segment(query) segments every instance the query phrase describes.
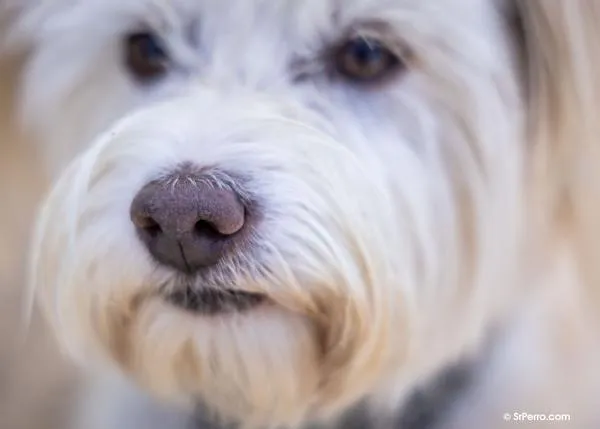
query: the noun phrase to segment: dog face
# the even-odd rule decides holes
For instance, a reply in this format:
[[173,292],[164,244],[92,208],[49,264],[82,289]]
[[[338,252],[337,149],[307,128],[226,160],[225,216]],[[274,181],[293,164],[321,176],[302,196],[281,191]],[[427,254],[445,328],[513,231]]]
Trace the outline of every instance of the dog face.
[[230,1],[61,0],[26,10],[17,32],[35,35],[24,76],[22,116],[43,146],[52,171],[63,170],[41,213],[34,246],[33,283],[57,333],[69,352],[83,360],[101,357],[150,390],[172,401],[203,401],[224,416],[253,424],[295,424],[311,416],[329,416],[366,397],[396,402],[412,384],[469,349],[510,300],[521,262],[529,117],[525,114],[528,64],[513,17],[525,18],[512,2],[473,0]]

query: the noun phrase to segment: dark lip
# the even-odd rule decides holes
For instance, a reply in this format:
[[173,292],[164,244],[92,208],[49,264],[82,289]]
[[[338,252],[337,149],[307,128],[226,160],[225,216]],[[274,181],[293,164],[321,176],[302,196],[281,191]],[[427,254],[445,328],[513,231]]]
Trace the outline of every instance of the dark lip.
[[202,315],[208,315],[212,316],[233,313],[238,313],[250,310],[258,306],[266,301],[267,297],[262,294],[255,293],[232,289],[220,288],[197,288],[187,287],[172,293],[167,296],[167,300],[172,304],[187,311]]

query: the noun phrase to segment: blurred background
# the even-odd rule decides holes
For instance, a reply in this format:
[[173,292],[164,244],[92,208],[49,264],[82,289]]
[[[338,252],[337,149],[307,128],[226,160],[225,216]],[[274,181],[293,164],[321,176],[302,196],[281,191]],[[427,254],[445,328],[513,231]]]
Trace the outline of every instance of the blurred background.
[[[4,58],[0,63],[0,429],[63,429],[65,415],[74,396],[75,379],[73,370],[61,359],[53,341],[37,313],[35,313],[27,336],[23,338],[22,315],[25,288],[24,277],[27,244],[30,235],[32,219],[39,199],[46,187],[36,156],[34,148],[28,146],[12,132],[11,117],[15,83],[12,71],[19,62],[18,58]],[[2,33],[2,22],[0,18],[0,37]]]

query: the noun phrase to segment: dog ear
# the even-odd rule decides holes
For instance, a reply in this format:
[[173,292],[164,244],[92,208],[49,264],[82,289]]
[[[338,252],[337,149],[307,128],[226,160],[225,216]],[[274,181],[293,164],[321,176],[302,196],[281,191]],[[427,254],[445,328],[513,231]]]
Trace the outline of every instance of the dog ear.
[[600,276],[600,234],[600,0],[515,0],[524,46],[523,60],[527,105],[528,130],[531,144],[527,151],[533,176],[528,183],[533,186],[530,194],[542,217],[549,221],[548,230],[573,244],[587,288],[587,301],[596,303],[600,310]]

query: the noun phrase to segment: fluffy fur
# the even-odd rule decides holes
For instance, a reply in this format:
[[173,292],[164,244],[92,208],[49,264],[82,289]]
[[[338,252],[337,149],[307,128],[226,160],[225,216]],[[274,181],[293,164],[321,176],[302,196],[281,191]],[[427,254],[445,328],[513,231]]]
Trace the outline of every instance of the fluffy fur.
[[[187,406],[200,399],[223,418],[241,421],[247,426],[298,426],[312,419],[330,419],[365,398],[378,416],[399,408],[410,389],[446,365],[476,350],[491,329],[531,311],[547,299],[572,302],[568,318],[593,354],[598,297],[598,193],[597,153],[600,53],[600,4],[592,0],[376,0],[280,2],[232,1],[57,0],[21,6],[10,42],[31,49],[23,75],[21,116],[44,152],[50,170],[59,176],[42,209],[32,250],[32,286],[64,348],[79,361],[117,370],[163,400]],[[204,318],[175,308],[163,300],[161,291],[178,286],[172,273],[153,262],[135,234],[128,215],[129,204],[142,185],[190,162],[260,204],[264,215],[249,248],[222,261],[218,269],[198,278],[198,283],[267,293],[273,305],[242,314]],[[405,56],[407,69],[386,83],[371,87],[353,85],[329,74],[323,53],[350,31],[372,31]],[[121,37],[141,25],[151,26],[168,40],[179,66],[155,85],[137,85],[123,69]]]

